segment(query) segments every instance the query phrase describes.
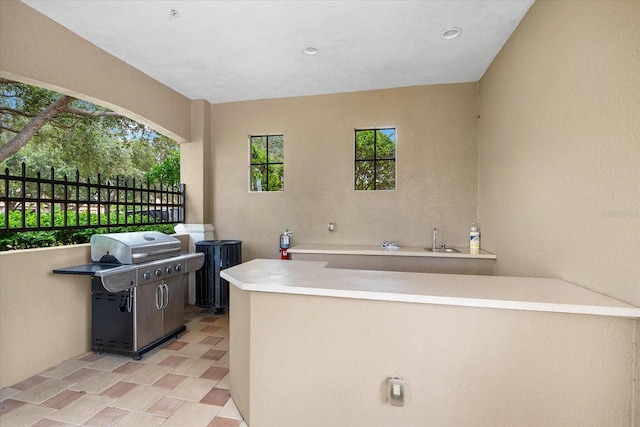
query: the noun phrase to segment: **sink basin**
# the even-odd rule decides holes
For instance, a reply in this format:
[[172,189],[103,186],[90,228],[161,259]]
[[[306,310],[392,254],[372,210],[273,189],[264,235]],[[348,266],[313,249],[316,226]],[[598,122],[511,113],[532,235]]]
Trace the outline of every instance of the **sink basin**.
[[438,253],[459,253],[459,251],[457,249],[453,248],[437,248],[434,250],[435,249],[428,247],[430,248],[424,248],[426,251]]

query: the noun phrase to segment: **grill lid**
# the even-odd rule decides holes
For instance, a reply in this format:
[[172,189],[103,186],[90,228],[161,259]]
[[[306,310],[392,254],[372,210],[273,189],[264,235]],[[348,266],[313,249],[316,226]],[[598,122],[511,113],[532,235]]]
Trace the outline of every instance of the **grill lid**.
[[99,234],[93,235],[90,240],[92,261],[99,262],[104,259],[109,259],[112,264],[114,259],[121,264],[136,264],[169,257],[176,255],[180,253],[181,245],[180,241],[174,237],[159,232],[151,231],[146,231],[142,232],[133,232],[121,233]]

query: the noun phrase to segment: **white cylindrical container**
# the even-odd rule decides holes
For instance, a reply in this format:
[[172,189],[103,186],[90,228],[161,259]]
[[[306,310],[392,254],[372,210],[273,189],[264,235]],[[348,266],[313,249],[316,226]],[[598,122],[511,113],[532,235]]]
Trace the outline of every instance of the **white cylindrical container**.
[[473,223],[470,230],[470,250],[478,252],[480,249],[480,233],[476,224],[477,223]]

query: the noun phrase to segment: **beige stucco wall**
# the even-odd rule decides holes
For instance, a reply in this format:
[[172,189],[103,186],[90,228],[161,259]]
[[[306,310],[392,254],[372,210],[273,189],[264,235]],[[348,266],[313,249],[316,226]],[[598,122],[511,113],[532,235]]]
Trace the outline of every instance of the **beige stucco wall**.
[[536,1],[480,82],[479,161],[479,211],[483,248],[498,254],[497,275],[557,277],[638,305],[640,301],[640,93],[640,1]]
[[0,252],[0,388],[10,386],[71,358],[90,350],[91,320],[91,292],[90,279],[86,276],[52,275],[53,269],[90,262],[90,249],[88,244],[61,247]]
[[[467,245],[469,227],[477,218],[477,83],[416,87],[331,95],[220,104],[212,106],[213,164],[213,219],[217,238],[243,240],[244,259],[279,257],[279,235],[287,228],[294,230],[293,243],[379,244],[385,240],[393,240],[402,245],[419,246],[431,243],[433,227],[439,228],[439,240],[450,246]],[[354,191],[354,128],[395,126],[397,130],[397,178],[395,191]],[[248,135],[284,133],[285,192],[249,193],[249,152]],[[330,233],[327,228],[328,221],[337,223],[337,231]]]
[[17,0],[1,0],[0,5],[0,76],[45,87],[99,104],[137,120],[180,142],[186,142],[191,139],[190,100],[95,46],[48,18]]
[[184,223],[193,224],[202,224],[211,220],[211,208],[212,194],[210,190],[211,176],[211,148],[212,144],[211,137],[211,104],[203,100],[193,100],[191,108],[191,119],[192,139],[190,143],[181,145],[181,180],[186,186],[186,193],[191,197],[187,197],[185,204],[186,217]]
[[308,254],[296,253],[291,255],[291,260],[314,261],[326,262],[328,268],[393,271],[456,274],[491,275],[495,274],[496,259],[474,259],[470,258],[436,257],[379,256],[316,254]]
[[[232,285],[230,320],[230,358],[231,395],[251,427],[326,426],[338,427],[507,426],[632,426],[632,377],[634,320],[599,316],[446,306],[240,291]],[[389,406],[385,395],[388,376],[402,376],[406,381],[406,399],[404,407]]]

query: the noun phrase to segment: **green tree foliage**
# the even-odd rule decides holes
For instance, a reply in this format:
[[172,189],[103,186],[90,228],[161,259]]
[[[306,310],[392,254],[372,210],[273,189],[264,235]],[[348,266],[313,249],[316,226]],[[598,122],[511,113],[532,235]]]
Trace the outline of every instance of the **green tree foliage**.
[[[0,167],[18,171],[23,162],[27,164],[27,173],[34,176],[36,172],[47,174],[52,166],[57,170],[56,174],[74,176],[77,169],[82,177],[96,177],[99,173],[103,179],[113,179],[117,176],[127,180],[145,181],[155,165],[172,156],[175,160],[178,144],[174,141],[133,120],[86,101],[74,100],[66,109],[44,125],[27,144],[16,153],[1,163]],[[29,124],[31,119],[61,96],[57,92],[16,82],[0,81],[0,146],[4,145]]]
[[283,135],[275,135],[271,136],[251,136],[251,191],[283,191],[284,183],[284,144]]
[[[157,224],[142,226],[128,226],[89,228],[81,229],[69,228],[54,230],[43,230],[20,232],[12,232],[11,228],[22,227],[22,211],[11,211],[9,215],[9,230],[0,233],[0,251],[75,244],[88,242],[93,234],[125,232],[130,231],[159,231],[168,234],[173,234],[174,224]],[[77,225],[98,224],[98,214],[94,213],[83,212],[79,214],[78,224],[76,224],[74,215],[68,216],[67,221],[71,226]],[[37,228],[38,221],[36,212],[30,210],[25,212],[25,226]],[[56,209],[53,218],[54,225],[58,226],[64,224],[65,219],[62,211]],[[124,214],[111,213],[110,223],[125,222]],[[51,225],[52,218],[50,214],[46,214],[41,217],[42,226],[46,227]],[[145,221],[154,219],[136,214],[134,219],[138,221]],[[100,224],[106,224],[108,220],[106,214],[100,214]],[[5,223],[5,213],[0,213],[0,223]]]
[[177,186],[180,182],[180,153],[177,148],[169,153],[167,157],[162,162],[153,164],[149,172],[147,172],[146,177],[150,184],[155,184],[160,183],[171,186]]
[[391,190],[395,189],[395,160],[396,144],[395,129],[371,129],[367,130],[357,130],[355,133],[355,190]]

